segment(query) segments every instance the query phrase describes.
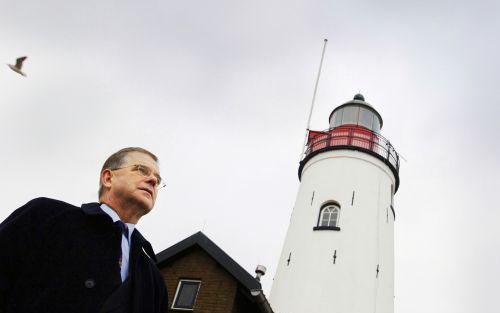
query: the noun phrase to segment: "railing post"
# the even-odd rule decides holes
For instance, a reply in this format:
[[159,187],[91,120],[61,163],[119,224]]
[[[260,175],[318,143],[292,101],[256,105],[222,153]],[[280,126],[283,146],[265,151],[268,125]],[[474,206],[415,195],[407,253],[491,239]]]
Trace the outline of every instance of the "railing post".
[[390,154],[390,150],[392,146],[388,140],[386,143],[387,151],[387,155],[386,160],[390,162],[389,158]]
[[399,173],[399,155],[395,150],[396,158],[396,168]]
[[333,130],[329,130],[328,133],[326,147],[328,147],[332,146],[331,143],[332,134]]

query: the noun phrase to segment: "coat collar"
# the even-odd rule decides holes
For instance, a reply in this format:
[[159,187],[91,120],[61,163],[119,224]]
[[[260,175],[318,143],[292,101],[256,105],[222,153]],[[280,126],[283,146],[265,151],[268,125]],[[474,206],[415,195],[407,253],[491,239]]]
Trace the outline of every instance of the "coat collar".
[[[132,246],[141,247],[148,256],[156,263],[156,257],[151,245],[142,235],[136,228],[132,234]],[[102,218],[107,218],[111,223],[112,221],[111,217],[102,210],[99,203],[87,203],[82,205],[81,209],[86,215],[91,216],[99,216]]]
[[81,208],[83,212],[87,215],[94,216],[106,216],[110,217],[100,208],[100,204],[98,203],[85,203],[87,204],[83,204]]

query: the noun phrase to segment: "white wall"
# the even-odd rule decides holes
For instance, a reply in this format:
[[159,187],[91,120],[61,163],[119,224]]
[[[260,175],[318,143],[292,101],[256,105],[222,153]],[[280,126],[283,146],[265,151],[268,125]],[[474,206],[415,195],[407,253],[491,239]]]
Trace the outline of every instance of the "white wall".
[[[390,208],[391,192],[391,184],[395,184],[394,176],[388,167],[378,159],[365,153],[351,150],[335,150],[321,153],[309,160],[303,169],[301,183],[270,295],[270,301],[275,312],[280,313],[366,313],[371,312],[393,313],[394,277],[394,260],[393,215]],[[325,230],[313,231],[313,227],[317,225],[321,205],[330,200],[337,201],[341,206],[339,222],[340,231]],[[335,249],[337,253],[336,263],[332,264]],[[287,261],[291,251],[291,261],[287,267]],[[377,264],[379,264],[379,275],[376,279]],[[350,204],[355,191],[354,203]],[[288,222],[285,216],[282,222]],[[311,205],[313,191],[314,197]]]

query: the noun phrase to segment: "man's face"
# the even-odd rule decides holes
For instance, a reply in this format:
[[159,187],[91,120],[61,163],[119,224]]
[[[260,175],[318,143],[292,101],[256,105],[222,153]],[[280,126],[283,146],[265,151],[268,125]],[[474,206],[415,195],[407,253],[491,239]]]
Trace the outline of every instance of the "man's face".
[[[157,190],[155,186],[158,182],[157,176],[159,176],[159,168],[157,164],[149,155],[139,152],[129,152],[125,158],[125,161],[119,169],[112,171],[111,186],[109,192],[109,196],[113,198],[118,202],[127,206],[132,206],[138,210],[143,212],[141,215],[147,214],[154,206],[157,195]],[[148,168],[152,170],[151,175],[145,177],[135,165],[139,165],[144,168]]]

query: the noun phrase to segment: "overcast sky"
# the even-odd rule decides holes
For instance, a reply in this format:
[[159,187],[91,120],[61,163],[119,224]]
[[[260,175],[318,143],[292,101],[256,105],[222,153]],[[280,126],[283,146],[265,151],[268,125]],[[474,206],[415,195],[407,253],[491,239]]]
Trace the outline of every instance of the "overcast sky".
[[[500,237],[498,195],[500,147],[499,141],[500,23],[500,1],[387,1],[260,1],[63,1],[40,1],[2,1],[0,17],[0,81],[0,161],[2,165],[0,221],[35,196],[53,197],[78,205],[96,200],[100,166],[110,154],[125,146],[142,146],[158,154],[167,187],[161,190],[154,211],[140,221],[138,228],[152,243],[157,253],[201,229],[252,275],[257,264],[264,264],[269,270],[262,283],[268,296],[299,184],[297,169],[324,37],[329,39],[311,129],[326,130],[330,112],[360,91],[384,118],[383,134],[406,160],[400,168],[401,186],[396,196],[395,257],[396,262],[395,311],[409,313],[497,313],[500,275]],[[13,72],[5,64],[27,54],[25,69],[27,79]]]

